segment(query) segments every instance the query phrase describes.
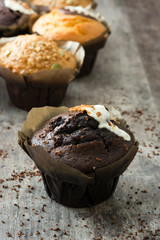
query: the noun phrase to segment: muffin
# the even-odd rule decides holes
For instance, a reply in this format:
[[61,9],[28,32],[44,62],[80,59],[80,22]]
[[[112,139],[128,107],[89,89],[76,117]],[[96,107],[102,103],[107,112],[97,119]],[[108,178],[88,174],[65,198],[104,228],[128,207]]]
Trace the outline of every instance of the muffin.
[[11,0],[0,0],[0,37],[5,37],[18,35],[18,34],[27,32],[30,24],[31,24],[32,20],[37,17],[37,14],[30,8],[28,4],[21,1]]
[[[0,49],[0,73],[2,77],[6,80],[6,84],[11,101],[16,106],[26,110],[30,110],[33,107],[48,105],[58,106],[61,102],[63,98],[67,88],[69,81],[71,81],[76,73],[79,64],[78,61],[72,53],[64,49],[60,48],[56,42],[49,40],[44,37],[33,34],[34,35],[21,35],[15,38],[11,39],[11,41],[3,45]],[[79,44],[75,43],[74,47],[79,48]],[[72,49],[72,45],[69,44],[69,48]],[[84,51],[80,49],[82,52]]]
[[119,112],[113,108],[106,107],[102,105],[81,105],[69,109],[65,108],[56,108],[48,109],[44,108],[38,109],[32,109],[22,130],[19,134],[19,143],[23,149],[27,152],[37,165],[41,172],[46,190],[49,196],[56,201],[64,205],[74,207],[81,207],[92,206],[105,200],[112,195],[118,182],[119,177],[125,170],[133,159],[138,149],[138,144]]
[[34,8],[36,10],[39,12],[50,12],[51,9],[56,8],[63,8],[67,6],[80,6],[88,8],[95,8],[97,4],[96,3],[94,0],[46,0],[30,0],[29,2]]
[[77,41],[82,44],[85,50],[85,57],[83,66],[81,70],[81,76],[87,75],[91,72],[97,53],[100,48],[104,47],[106,41],[110,33],[110,27],[105,23],[104,19],[100,15],[80,7],[68,7],[64,9],[53,9],[52,12],[43,15],[33,24],[32,31],[45,36],[50,39],[55,40],[66,40]]

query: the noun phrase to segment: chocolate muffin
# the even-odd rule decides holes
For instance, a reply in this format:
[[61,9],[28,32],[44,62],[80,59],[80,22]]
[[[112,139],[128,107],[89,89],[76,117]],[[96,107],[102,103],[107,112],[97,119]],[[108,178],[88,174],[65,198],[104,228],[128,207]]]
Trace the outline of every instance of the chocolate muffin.
[[[119,112],[113,108],[109,109],[102,105],[82,105],[71,108],[67,111],[60,108],[48,109],[44,108],[31,110],[22,131],[19,135],[19,142],[21,146],[35,162],[41,172],[46,190],[49,196],[56,201],[65,205],[75,207],[81,207],[92,206],[101,202],[111,196],[115,189],[120,175],[123,173],[133,159],[138,149],[138,144]],[[37,126],[32,126],[32,122],[38,121]],[[37,114],[40,119],[35,120]]]
[[27,32],[29,27],[29,25],[31,22],[32,17],[34,18],[36,15],[36,13],[30,8],[28,4],[21,1],[11,0],[0,0],[0,37],[3,37],[14,36],[18,34]]
[[92,11],[86,10],[80,7],[67,7],[63,9],[53,9],[50,13],[42,15],[37,21],[33,24],[32,31],[45,36],[50,39],[55,40],[67,40],[76,41],[83,45],[85,52],[85,56],[84,63],[79,76],[80,77],[87,75],[91,72],[93,66],[99,49],[103,48],[110,33],[111,33],[110,28],[106,22],[105,22],[104,18],[97,13]]
[[17,23],[20,18],[22,17],[22,13],[17,11],[13,11],[6,7],[3,0],[0,0],[0,24],[3,25],[8,26],[14,23]]
[[133,146],[135,141],[132,133],[121,123],[119,119],[116,120],[114,115],[108,117],[112,119],[106,119],[110,113],[102,106],[98,105],[92,106],[87,106],[82,106],[71,108],[70,111],[57,116],[51,119],[40,128],[33,136],[31,140],[31,144],[35,146],[39,145],[43,147],[50,155],[55,157],[60,161],[68,166],[73,167],[85,173],[90,172],[98,168],[106,166],[110,164],[124,156],[129,149]]

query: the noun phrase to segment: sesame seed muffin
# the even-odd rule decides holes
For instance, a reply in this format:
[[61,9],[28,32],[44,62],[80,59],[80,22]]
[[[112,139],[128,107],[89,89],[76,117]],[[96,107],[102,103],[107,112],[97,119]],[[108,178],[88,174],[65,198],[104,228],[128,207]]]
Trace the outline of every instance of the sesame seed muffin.
[[76,61],[73,55],[69,52],[64,49],[59,48],[56,42],[47,39],[42,36],[34,35],[22,35],[18,36],[15,40],[4,45],[0,50],[0,65],[6,68],[11,70],[12,72],[20,75],[34,73],[40,71],[69,68],[74,69],[76,68]]
[[81,70],[81,76],[89,74],[93,66],[97,53],[100,48],[104,47],[106,40],[110,33],[110,29],[106,23],[104,23],[104,19],[99,17],[99,15],[92,12],[79,7],[70,7],[63,9],[53,9],[50,13],[42,15],[34,24],[32,28],[32,31],[45,36],[50,39],[55,40],[66,40],[77,41],[82,44],[85,50],[85,54],[86,54],[83,67]]
[[[41,171],[44,182],[47,192],[51,198],[65,205],[75,207],[82,207],[91,206],[101,202],[111,196],[115,189],[118,181],[119,176],[123,173],[133,159],[138,149],[138,144],[135,139],[133,134],[118,111],[112,107],[106,107],[102,105],[82,105],[68,109],[64,108],[43,108],[32,110],[29,114],[27,120],[24,125],[19,142],[22,147],[29,155],[37,165]],[[39,115],[40,121],[35,119],[35,115]],[[32,124],[32,121],[37,122],[36,124]]]
[[[58,106],[61,102],[67,89],[69,83],[75,76],[79,70],[83,61],[84,51],[82,47],[78,43],[72,42],[65,42],[61,43],[46,39],[44,36],[39,36],[35,34],[31,35],[21,35],[14,38],[3,39],[8,41],[0,47],[0,74],[5,81],[11,101],[16,106],[29,111],[33,107],[38,107],[47,105]],[[77,52],[83,53],[78,56]],[[69,51],[65,50],[66,46]]]

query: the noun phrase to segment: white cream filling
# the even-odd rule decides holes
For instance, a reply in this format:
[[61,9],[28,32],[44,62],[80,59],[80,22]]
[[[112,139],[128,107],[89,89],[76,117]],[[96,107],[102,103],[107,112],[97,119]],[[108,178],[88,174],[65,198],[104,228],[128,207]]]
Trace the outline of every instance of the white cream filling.
[[121,129],[117,126],[112,123],[111,120],[118,119],[116,120],[121,120],[122,118],[122,117],[119,111],[112,107],[109,111],[102,105],[91,105],[91,107],[83,105],[82,104],[81,109],[82,111],[86,111],[88,115],[92,117],[99,122],[98,128],[105,128],[112,132],[118,136],[122,137],[124,140],[128,141],[132,140],[131,139],[130,135],[125,132],[125,131]]
[[20,12],[28,15],[35,14],[35,13],[28,5],[28,8],[26,8],[21,4],[24,4],[15,0],[4,0],[4,3],[6,7],[14,11],[18,11]]

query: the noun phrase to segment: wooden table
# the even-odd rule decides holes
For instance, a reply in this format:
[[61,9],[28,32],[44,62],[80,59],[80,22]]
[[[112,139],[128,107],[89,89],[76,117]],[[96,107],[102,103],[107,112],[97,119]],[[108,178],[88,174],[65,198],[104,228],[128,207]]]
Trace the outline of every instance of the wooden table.
[[159,30],[160,22],[159,8],[160,4],[158,0],[147,1],[107,0],[100,0],[98,9],[105,17],[112,27],[112,33],[105,48],[100,51],[92,74],[88,77],[73,81],[70,85],[62,105],[72,106],[83,103],[90,104],[106,104],[110,103],[120,109],[140,144],[139,152],[132,163],[121,177],[114,195],[108,200],[92,208],[75,209],[64,207],[50,199],[47,195],[40,177],[32,161],[20,148],[17,143],[17,133],[27,116],[26,112],[16,108],[10,103],[4,82],[0,78],[0,202],[0,240],[10,239],[45,240],[55,239],[62,240],[79,240],[102,239],[106,240],[121,239],[151,239],[160,240],[160,146],[158,141],[160,137],[159,118],[160,106],[159,102],[160,90],[159,74],[160,70],[160,34]]

